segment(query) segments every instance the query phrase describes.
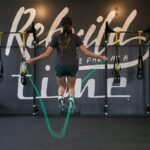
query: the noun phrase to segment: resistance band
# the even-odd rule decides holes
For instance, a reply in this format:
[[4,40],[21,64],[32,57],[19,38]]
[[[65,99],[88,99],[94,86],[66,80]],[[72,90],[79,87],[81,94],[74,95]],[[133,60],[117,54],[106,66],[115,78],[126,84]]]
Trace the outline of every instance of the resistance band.
[[144,78],[144,64],[141,50],[141,34],[144,32],[142,31],[138,31],[139,39],[138,41],[139,47],[138,62],[138,66],[137,73],[137,79],[140,80]]
[[3,77],[4,70],[2,58],[2,54],[1,56],[2,50],[1,48],[2,44],[2,36],[3,32],[0,32],[0,78]]
[[[47,112],[43,101],[38,90],[33,80],[32,81],[32,77],[29,76],[30,81],[34,89],[35,90],[39,100],[42,111],[46,122],[46,124],[48,128],[49,133],[54,137],[54,138],[59,139],[63,138],[66,132],[69,121],[69,120],[71,113],[72,105],[71,102],[68,108],[68,111],[66,116],[65,121],[61,130],[59,131],[61,132],[57,132],[53,130],[49,119],[48,118]],[[95,69],[91,70],[93,71],[89,71],[91,72],[87,74],[82,81],[81,84],[88,78],[97,70]],[[29,74],[28,70],[27,69],[26,64],[24,67],[26,68],[26,72]],[[104,64],[107,62],[105,61],[106,62],[102,62],[99,64]]]
[[120,75],[119,71],[121,70],[120,61],[119,54],[118,56],[118,51],[119,39],[118,41],[119,32],[116,32],[115,38],[116,42],[116,44],[115,48],[116,46],[115,50],[115,54],[114,67],[112,73],[114,77],[114,83],[119,83],[120,81]]

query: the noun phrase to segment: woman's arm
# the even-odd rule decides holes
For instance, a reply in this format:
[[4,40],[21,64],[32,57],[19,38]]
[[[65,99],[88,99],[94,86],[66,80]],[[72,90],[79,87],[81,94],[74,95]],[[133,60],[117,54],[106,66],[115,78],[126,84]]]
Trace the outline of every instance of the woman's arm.
[[40,55],[36,57],[29,59],[25,62],[28,64],[30,64],[36,61],[38,61],[45,58],[49,57],[52,53],[53,52],[53,48],[52,47],[48,47],[46,51]]
[[90,51],[86,48],[84,44],[83,44],[79,47],[84,54],[85,55],[90,57],[99,58],[97,59],[107,60],[106,56],[96,54]]

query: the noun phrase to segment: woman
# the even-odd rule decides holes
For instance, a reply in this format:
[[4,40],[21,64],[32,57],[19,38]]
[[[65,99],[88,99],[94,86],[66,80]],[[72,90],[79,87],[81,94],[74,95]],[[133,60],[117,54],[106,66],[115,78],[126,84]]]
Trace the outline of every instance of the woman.
[[[57,53],[55,65],[55,71],[58,83],[58,99],[59,103],[61,106],[61,108],[64,108],[64,97],[63,97],[66,90],[68,90],[69,96],[69,102],[71,102],[72,106],[73,109],[74,107],[74,96],[75,92],[74,90],[76,78],[76,76],[78,69],[78,57],[76,51],[77,46],[86,56],[92,57],[104,60],[106,60],[106,57],[101,55],[96,54],[92,52],[87,49],[78,35],[72,33],[72,21],[70,17],[66,16],[61,20],[62,30],[63,28],[62,33],[60,33],[54,36],[53,37],[50,44],[47,49],[44,53],[34,58],[32,58],[26,61],[27,64],[29,64],[47,57],[51,55],[55,48],[57,51]],[[66,79],[67,77],[67,81]]]

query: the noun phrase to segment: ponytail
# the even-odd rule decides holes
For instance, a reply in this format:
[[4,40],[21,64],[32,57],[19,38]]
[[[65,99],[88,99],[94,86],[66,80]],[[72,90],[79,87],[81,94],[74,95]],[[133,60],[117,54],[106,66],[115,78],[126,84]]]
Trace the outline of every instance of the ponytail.
[[69,45],[72,32],[71,27],[69,26],[64,26],[62,36],[62,47],[65,48]]
[[61,24],[63,28],[62,36],[62,40],[61,47],[63,48],[67,48],[70,42],[72,31],[72,21],[70,17],[66,16],[62,19]]

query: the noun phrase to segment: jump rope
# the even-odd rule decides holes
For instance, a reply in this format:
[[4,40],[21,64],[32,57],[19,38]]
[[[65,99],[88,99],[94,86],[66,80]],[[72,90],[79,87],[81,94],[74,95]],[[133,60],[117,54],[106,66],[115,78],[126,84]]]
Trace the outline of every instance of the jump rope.
[[[39,101],[43,115],[44,115],[45,121],[49,132],[54,138],[59,139],[63,138],[65,136],[67,129],[69,121],[71,114],[72,104],[70,101],[68,108],[68,109],[64,123],[60,131],[58,132],[54,131],[51,125],[50,119],[49,119],[45,105],[42,98],[40,98],[41,96],[39,91],[38,90],[36,85],[33,80],[31,76],[29,76],[29,78],[30,82],[34,89],[38,98],[37,98]],[[29,72],[27,68],[27,66],[25,62],[22,62],[20,66],[20,69],[21,81],[23,85],[26,85],[27,82],[26,75],[30,73]],[[96,68],[92,70],[82,79],[81,84],[82,84],[98,69]],[[23,41],[22,43],[25,51],[25,45],[26,45],[25,41],[25,37],[26,33],[24,32],[23,31],[22,36]],[[98,64],[105,64],[108,62],[106,61],[102,61]]]
[[[70,103],[68,107],[68,112],[67,112],[65,120],[63,125],[60,131],[61,132],[57,132],[52,129],[51,123],[50,121],[42,98],[40,98],[41,96],[31,76],[29,76],[30,83],[31,83],[38,97],[40,104],[45,120],[49,132],[54,138],[59,139],[60,139],[64,137],[66,133],[69,121],[71,114],[72,104]],[[118,37],[119,33],[116,33],[116,49],[114,65],[114,77],[117,79],[114,81],[118,82],[120,81],[120,77],[119,72],[118,72],[121,68],[119,64],[120,62],[118,54]],[[138,79],[142,79],[143,77],[143,61],[141,53],[141,32],[139,32],[139,55],[138,68],[137,77]],[[20,68],[21,81],[23,85],[26,85],[26,75],[29,74],[26,63],[24,62],[22,62]],[[1,31],[0,34],[0,68],[0,74],[2,74],[4,70],[3,71],[3,66],[1,56],[1,37],[3,33]],[[94,69],[93,69],[82,79],[81,84],[82,84],[98,69],[96,68]],[[26,43],[25,42],[26,32],[23,32],[22,35],[22,40],[23,40],[22,44],[25,50]],[[102,61],[98,64],[105,64],[108,62],[106,61]]]
[[[69,121],[71,115],[72,103],[69,104],[68,109],[64,123],[60,131],[58,132],[54,131],[51,125],[51,123],[48,116],[47,111],[42,98],[40,98],[41,96],[31,76],[29,76],[29,79],[38,97],[40,104],[45,120],[49,133],[55,138],[58,139],[60,139],[64,137],[66,133]],[[119,71],[121,70],[120,61],[118,50],[119,40],[119,32],[116,32],[116,49],[115,53],[114,68],[112,74],[113,72],[114,78],[114,82],[120,82],[120,75]],[[139,53],[138,64],[137,79],[143,79],[143,60],[141,52],[141,35],[142,31],[139,31]],[[94,68],[82,79],[81,84],[83,84],[97,69],[98,68]],[[22,79],[26,77],[26,74],[30,74],[29,73],[27,69],[27,65],[24,63],[22,63],[22,65],[24,69],[21,69],[22,75],[24,77],[20,79]],[[25,33],[23,33],[23,45],[25,49]],[[107,61],[102,61],[98,64],[100,65],[103,64],[107,64]],[[22,83],[26,83],[26,79],[25,78],[25,82]]]
[[[69,104],[68,110],[63,126],[61,130],[59,131],[61,132],[57,132],[53,130],[49,119],[48,116],[44,103],[42,99],[41,97],[40,99],[40,94],[31,76],[29,76],[29,79],[38,97],[38,99],[40,103],[41,108],[46,122],[47,127],[49,132],[54,138],[59,139],[63,138],[67,130],[68,125],[69,121],[71,115],[72,103]],[[96,71],[96,67],[95,69],[91,70],[83,79],[81,83],[82,84]],[[27,69],[27,67],[26,65],[24,66],[27,73],[28,75],[29,73]],[[106,62],[107,61],[103,61],[99,64],[105,64]]]

